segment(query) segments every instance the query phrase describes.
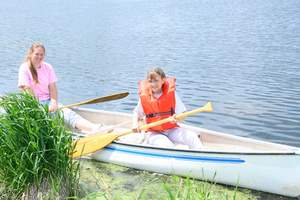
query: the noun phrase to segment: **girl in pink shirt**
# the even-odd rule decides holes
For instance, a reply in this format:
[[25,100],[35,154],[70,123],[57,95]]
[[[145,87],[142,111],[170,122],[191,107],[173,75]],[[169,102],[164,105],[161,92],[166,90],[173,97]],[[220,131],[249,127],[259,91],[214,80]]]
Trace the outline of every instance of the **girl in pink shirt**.
[[[57,89],[56,85],[57,79],[53,68],[49,63],[44,62],[45,52],[45,47],[40,43],[34,43],[28,51],[25,61],[20,67],[19,71],[18,82],[18,87],[22,90],[26,90],[33,94],[41,103],[49,105],[49,111],[54,112],[58,109],[57,94]],[[90,122],[78,115],[70,109],[65,108],[63,110],[65,122],[73,128],[76,128],[82,131],[87,133],[91,133],[95,132],[99,129],[99,125]]]
[[[19,73],[18,86],[23,89],[27,89],[31,91],[36,97],[39,101],[44,101],[51,100],[51,111],[55,111],[57,109],[57,105],[56,100],[57,99],[56,95],[54,95],[56,92],[56,86],[55,84],[57,80],[55,73],[51,65],[45,62],[43,62],[38,66],[40,67],[34,68],[33,66],[29,67],[27,61],[20,66]],[[36,77],[32,75],[32,74],[36,74]],[[36,80],[33,78],[37,78]],[[50,95],[52,95],[52,99],[51,97]]]

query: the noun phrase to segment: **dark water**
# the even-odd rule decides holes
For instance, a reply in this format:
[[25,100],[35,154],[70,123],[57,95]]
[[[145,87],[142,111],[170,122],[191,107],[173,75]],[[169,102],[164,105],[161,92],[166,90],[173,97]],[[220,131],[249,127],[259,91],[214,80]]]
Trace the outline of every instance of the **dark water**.
[[42,41],[47,49],[46,61],[53,65],[58,77],[59,97],[61,102],[67,104],[98,96],[107,95],[121,91],[130,91],[130,96],[122,100],[91,106],[94,108],[119,111],[131,112],[137,100],[137,81],[143,78],[150,67],[155,65],[162,66],[168,74],[177,77],[178,92],[189,109],[197,108],[211,99],[215,109],[214,113],[203,114],[187,119],[189,123],[211,129],[229,133],[297,146],[300,146],[300,1],[296,0],[281,1],[267,0],[185,0],[91,0],[87,1],[71,0],[54,0],[45,2],[41,0],[0,1],[0,93],[17,91],[17,72],[27,49],[33,41]]

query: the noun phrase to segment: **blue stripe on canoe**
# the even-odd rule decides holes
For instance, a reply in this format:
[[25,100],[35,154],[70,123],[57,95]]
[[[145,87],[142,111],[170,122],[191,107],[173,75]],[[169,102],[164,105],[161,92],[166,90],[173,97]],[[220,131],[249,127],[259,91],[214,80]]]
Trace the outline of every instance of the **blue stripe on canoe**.
[[231,163],[235,164],[239,163],[243,163],[246,161],[239,158],[228,158],[214,157],[200,156],[196,156],[178,155],[171,155],[156,153],[151,153],[140,151],[138,151],[132,150],[108,146],[110,147],[105,147],[106,150],[117,151],[118,151],[131,154],[146,156],[153,157],[167,158],[171,158],[183,160],[196,161],[212,162],[227,163]]

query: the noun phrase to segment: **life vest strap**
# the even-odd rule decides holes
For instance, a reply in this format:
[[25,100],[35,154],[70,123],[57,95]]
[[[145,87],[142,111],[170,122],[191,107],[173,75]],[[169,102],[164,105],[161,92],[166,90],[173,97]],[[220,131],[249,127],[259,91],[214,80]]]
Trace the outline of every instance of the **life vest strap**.
[[154,113],[146,114],[146,118],[151,118],[159,116],[168,115],[173,116],[171,115],[175,114],[174,108],[170,108],[172,109],[169,111],[164,112],[160,112]]

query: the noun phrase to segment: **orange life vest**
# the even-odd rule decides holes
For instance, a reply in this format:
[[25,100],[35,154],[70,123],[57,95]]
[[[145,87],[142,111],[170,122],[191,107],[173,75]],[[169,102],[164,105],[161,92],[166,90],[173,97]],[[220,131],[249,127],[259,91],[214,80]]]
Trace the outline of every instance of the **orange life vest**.
[[[175,85],[176,79],[174,78],[167,78],[164,83],[162,87],[162,95],[157,99],[153,97],[151,88],[150,83],[146,80],[140,81],[139,84],[139,94],[141,102],[144,112],[146,116],[146,120],[147,124],[153,122],[167,118],[175,114],[175,107],[176,103],[175,96]],[[148,130],[153,131],[162,131],[177,127],[179,126],[175,123],[173,123],[169,122],[158,126],[153,127]]]

